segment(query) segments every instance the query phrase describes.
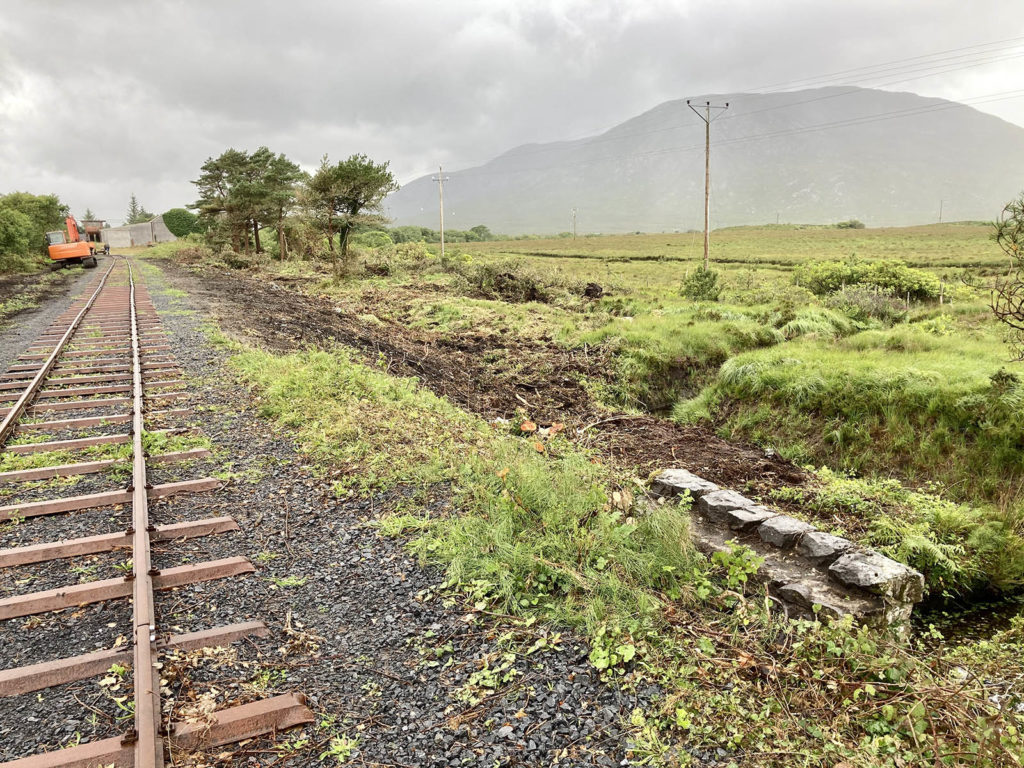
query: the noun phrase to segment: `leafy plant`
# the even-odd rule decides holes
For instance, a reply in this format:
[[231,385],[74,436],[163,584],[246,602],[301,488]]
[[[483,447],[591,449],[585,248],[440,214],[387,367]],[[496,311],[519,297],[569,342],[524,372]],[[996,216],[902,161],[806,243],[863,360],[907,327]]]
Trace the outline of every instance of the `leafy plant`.
[[702,267],[690,274],[684,282],[681,292],[684,297],[694,301],[718,301],[722,288],[718,281],[718,272]]

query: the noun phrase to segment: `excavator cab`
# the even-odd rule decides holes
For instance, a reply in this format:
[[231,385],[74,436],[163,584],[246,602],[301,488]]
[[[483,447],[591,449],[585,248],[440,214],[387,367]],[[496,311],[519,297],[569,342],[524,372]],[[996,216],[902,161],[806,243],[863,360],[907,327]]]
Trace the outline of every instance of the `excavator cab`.
[[47,246],[50,259],[58,266],[64,266],[71,263],[79,263],[88,268],[97,267],[94,245],[85,239],[85,230],[71,215],[65,219],[66,232],[59,230],[46,233]]

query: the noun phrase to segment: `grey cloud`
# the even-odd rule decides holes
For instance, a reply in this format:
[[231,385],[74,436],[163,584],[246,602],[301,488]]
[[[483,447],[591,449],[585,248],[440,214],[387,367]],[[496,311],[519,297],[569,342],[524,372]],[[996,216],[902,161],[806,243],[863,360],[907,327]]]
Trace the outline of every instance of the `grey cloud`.
[[[325,151],[338,158],[359,151],[390,162],[399,179],[408,180],[444,164],[452,169],[480,163],[518,144],[572,138],[597,133],[664,100],[700,93],[737,91],[1012,36],[1000,1],[923,0],[828,3],[812,0],[710,2],[598,0],[451,0],[443,2],[383,2],[248,1],[106,2],[84,8],[76,2],[14,0],[0,13],[0,90],[0,183],[0,188],[57,192],[79,212],[87,206],[113,219],[120,218],[132,191],[153,211],[192,201],[190,180],[206,157],[231,146],[251,149],[263,143],[312,169]],[[900,88],[954,98],[1012,88],[998,79],[1021,71],[1012,62],[988,69],[911,82]],[[1024,123],[1024,105],[1007,102],[989,107]],[[47,45],[72,23],[83,31]]]

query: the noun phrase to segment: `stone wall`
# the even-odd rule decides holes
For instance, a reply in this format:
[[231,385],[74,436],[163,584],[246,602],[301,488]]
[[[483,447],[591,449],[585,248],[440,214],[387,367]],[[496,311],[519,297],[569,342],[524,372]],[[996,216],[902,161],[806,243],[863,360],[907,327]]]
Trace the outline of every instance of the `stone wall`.
[[834,617],[849,614],[866,623],[905,631],[914,605],[923,598],[924,580],[922,574],[875,551],[861,547],[846,539],[817,530],[811,525],[758,504],[735,491],[724,489],[683,469],[669,469],[657,475],[651,489],[662,499],[687,493],[694,501],[691,529],[697,546],[707,552],[726,548],[731,539],[752,549],[765,560],[759,575],[770,595],[784,605],[790,615],[805,617],[821,615]]

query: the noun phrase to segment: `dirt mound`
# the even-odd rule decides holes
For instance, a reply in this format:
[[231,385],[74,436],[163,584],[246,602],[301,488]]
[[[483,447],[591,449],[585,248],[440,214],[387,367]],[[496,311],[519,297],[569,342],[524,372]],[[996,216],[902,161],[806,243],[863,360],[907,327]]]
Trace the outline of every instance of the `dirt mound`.
[[256,340],[269,349],[285,352],[308,346],[325,348],[338,343],[364,351],[372,361],[384,360],[391,375],[416,377],[430,390],[489,420],[525,415],[542,426],[557,422],[615,464],[644,477],[652,471],[671,466],[682,466],[728,487],[759,489],[803,482],[804,474],[799,468],[756,447],[728,443],[703,426],[685,427],[652,416],[615,414],[595,403],[583,381],[605,381],[613,368],[602,349],[567,349],[549,340],[531,341],[469,333],[449,336],[383,321],[369,322],[339,308],[325,297],[305,295],[266,279],[255,279],[243,273],[207,270],[199,276],[168,260],[161,265],[173,281],[208,303],[224,331],[240,339]]

